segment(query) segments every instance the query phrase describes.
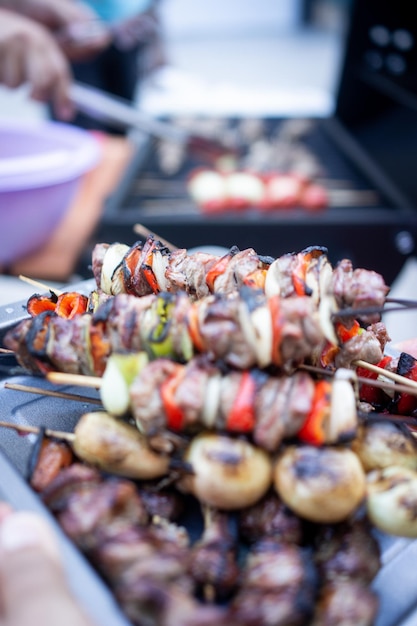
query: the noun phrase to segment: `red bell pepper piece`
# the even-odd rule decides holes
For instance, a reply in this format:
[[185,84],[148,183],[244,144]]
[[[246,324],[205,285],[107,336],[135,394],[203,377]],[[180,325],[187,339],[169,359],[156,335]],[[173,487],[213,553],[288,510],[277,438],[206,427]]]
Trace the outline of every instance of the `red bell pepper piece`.
[[325,422],[329,415],[330,408],[331,382],[323,380],[316,383],[315,392],[311,410],[298,434],[298,438],[305,443],[318,446],[323,445],[326,439],[325,428]]
[[336,323],[335,328],[337,336],[342,343],[346,342],[360,333],[362,329],[358,321],[355,319],[352,325],[350,328],[348,328],[339,322]]
[[[389,398],[382,389],[375,387],[371,385],[361,384],[359,388],[359,398],[361,401],[366,402],[374,406],[384,406]],[[358,367],[356,370],[357,375],[362,378],[366,378],[371,380],[375,380],[378,378],[378,374],[362,367]],[[376,365],[384,370],[393,358],[389,356],[386,356]]]
[[206,278],[206,283],[210,291],[214,293],[214,285],[216,278],[225,272],[231,258],[231,254],[226,254],[217,261],[212,266],[207,273]]
[[200,352],[204,352],[205,348],[205,344],[200,332],[199,323],[199,306],[197,302],[194,302],[190,307],[187,314],[187,328],[191,338],[192,343],[196,350]]
[[85,313],[87,311],[88,303],[88,297],[77,292],[67,292],[60,295],[58,298],[55,309],[56,314],[67,319],[72,319],[77,315]]
[[89,335],[93,370],[97,376],[102,376],[105,370],[108,356],[110,353],[110,344],[109,340],[106,336],[104,322],[98,322],[91,326]]
[[168,428],[176,431],[180,431],[183,429],[185,421],[183,410],[177,405],[175,398],[175,392],[184,374],[183,370],[183,366],[179,365],[175,372],[163,382],[160,388],[160,393],[167,421]]
[[124,257],[122,262],[123,272],[124,286],[127,293],[135,295],[135,277],[136,269],[140,261],[142,253],[141,247],[137,244],[136,244],[130,248],[130,249]]
[[324,368],[328,367],[328,366],[333,364],[336,356],[341,349],[337,346],[336,346],[329,341],[327,341],[321,353],[320,358],[320,366]]
[[56,304],[59,297],[53,292],[48,296],[37,294],[32,295],[28,300],[26,306],[27,312],[33,317],[45,311],[55,311]]
[[233,405],[227,417],[226,424],[227,431],[246,433],[252,432],[255,424],[255,409],[254,407],[256,391],[256,383],[250,371],[244,371],[241,377],[239,388]]
[[280,299],[279,294],[268,299],[268,307],[270,312],[273,332],[272,335],[271,362],[275,365],[280,366],[282,361],[281,356],[281,338],[283,321],[280,312]]
[[149,249],[146,253],[144,262],[142,264],[142,270],[146,280],[154,293],[159,293],[160,289],[156,278],[152,268],[153,260],[153,252],[156,246],[156,242],[152,242]]
[[304,296],[307,292],[306,287],[306,276],[308,265],[311,260],[312,256],[310,252],[305,252],[297,254],[297,262],[293,271],[292,276],[292,280],[296,294],[300,296]]

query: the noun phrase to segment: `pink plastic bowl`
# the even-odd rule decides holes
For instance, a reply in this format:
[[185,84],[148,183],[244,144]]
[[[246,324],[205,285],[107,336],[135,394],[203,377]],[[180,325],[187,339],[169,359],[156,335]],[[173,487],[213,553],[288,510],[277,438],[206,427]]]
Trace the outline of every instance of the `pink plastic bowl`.
[[84,174],[98,162],[100,151],[98,140],[88,132],[67,124],[45,121],[23,123],[0,121],[0,265],[7,265],[40,248],[46,243],[67,211]]

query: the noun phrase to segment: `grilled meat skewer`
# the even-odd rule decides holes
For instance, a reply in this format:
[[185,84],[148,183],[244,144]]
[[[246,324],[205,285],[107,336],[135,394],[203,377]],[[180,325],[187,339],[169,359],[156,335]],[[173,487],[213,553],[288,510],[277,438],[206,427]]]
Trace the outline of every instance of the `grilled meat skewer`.
[[231,622],[245,626],[269,625],[280,626],[303,626],[308,623],[313,613],[315,601],[316,579],[314,566],[308,555],[298,546],[294,544],[285,544],[270,536],[260,540],[251,547],[242,574],[242,581],[241,586],[229,605],[229,613]]
[[212,361],[222,360],[231,367],[242,369],[257,366],[262,368],[273,366],[289,373],[305,361],[328,366],[349,367],[358,359],[371,363],[380,363],[388,336],[382,322],[365,329],[355,324],[350,330],[338,324],[337,329],[340,345],[332,344],[327,337],[328,318],[324,323],[311,298],[306,296],[282,299],[278,296],[267,299],[263,293],[252,289],[247,289],[233,296],[212,296],[194,303],[184,294],[160,294],[137,298],[123,294],[111,298],[100,306],[93,315],[85,314],[66,320],[49,311],[21,322],[6,334],[4,341],[6,347],[12,349],[22,367],[34,373],[43,373],[53,370],[90,375],[103,375],[109,354],[145,351],[151,359],[164,356],[183,362],[189,360],[194,354],[205,353]]
[[[172,292],[183,291],[200,300],[211,293],[231,293],[245,286],[264,289],[268,297],[277,294],[284,298],[296,295],[311,295],[317,306],[323,298],[333,297],[335,309],[348,307],[355,309],[372,306],[382,308],[389,288],[378,273],[363,269],[353,269],[351,261],[343,259],[334,270],[328,261],[326,248],[313,245],[298,253],[289,253],[275,259],[257,254],[251,247],[242,251],[233,246],[228,253],[221,258],[204,252],[189,254],[184,248],[172,251],[151,235],[144,241],[139,241],[130,247],[124,244],[96,244],[92,254],[92,268],[98,289],[108,294],[130,293],[139,296],[165,291]],[[364,322],[371,323],[380,320],[378,313],[362,317]]]
[[378,599],[376,595],[370,588],[370,584],[378,572],[381,564],[379,546],[372,534],[369,522],[363,518],[335,525],[320,527],[315,538],[316,548],[314,554],[314,558],[319,574],[321,583],[319,595],[312,626],[345,626],[349,623],[353,626],[373,626],[378,608]]
[[[205,429],[246,434],[252,437],[255,444],[268,451],[276,451],[283,440],[296,437],[303,441],[317,445],[348,440],[355,435],[357,427],[357,417],[354,375],[351,371],[340,369],[331,380],[316,381],[306,372],[300,371],[290,376],[269,376],[258,370],[222,374],[222,370],[200,358],[183,365],[163,359],[159,359],[144,366],[130,385],[129,394],[130,409],[140,431],[149,436],[167,429],[182,432],[194,433]],[[108,381],[106,373],[102,381]]]
[[236,538],[229,529],[230,518],[228,514],[207,506],[203,506],[204,528],[202,536],[191,548],[190,563],[191,573],[206,601],[223,600],[229,597],[236,588],[239,582],[240,572],[238,564],[238,547]]

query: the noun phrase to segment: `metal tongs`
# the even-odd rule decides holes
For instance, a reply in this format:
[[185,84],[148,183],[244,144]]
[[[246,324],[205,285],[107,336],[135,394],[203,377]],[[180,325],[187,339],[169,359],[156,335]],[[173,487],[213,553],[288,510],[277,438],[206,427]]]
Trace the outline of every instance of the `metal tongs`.
[[161,121],[133,107],[129,102],[92,87],[74,81],[71,90],[71,97],[73,102],[78,110],[94,119],[114,125],[119,128],[130,129],[137,129],[155,137],[183,144],[184,149],[197,156],[212,163],[221,157],[227,155],[237,156],[239,151],[236,147],[226,145],[215,139],[200,135],[193,134],[176,125]]

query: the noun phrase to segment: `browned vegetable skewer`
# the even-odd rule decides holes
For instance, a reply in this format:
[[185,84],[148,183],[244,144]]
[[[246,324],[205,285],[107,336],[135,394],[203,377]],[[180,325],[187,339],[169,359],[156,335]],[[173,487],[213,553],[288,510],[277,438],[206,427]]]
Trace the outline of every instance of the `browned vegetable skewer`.
[[[126,477],[147,480],[162,477],[169,473],[170,457],[165,455],[159,454],[152,450],[146,438],[133,426],[119,420],[102,411],[84,413],[77,423],[73,433],[46,429],[45,434],[69,442],[75,454],[84,461],[108,472]],[[18,432],[39,433],[40,429],[36,427],[4,422],[0,422],[0,426],[12,429]]]

